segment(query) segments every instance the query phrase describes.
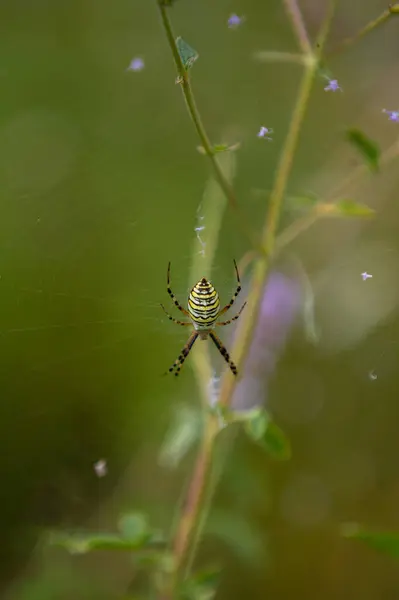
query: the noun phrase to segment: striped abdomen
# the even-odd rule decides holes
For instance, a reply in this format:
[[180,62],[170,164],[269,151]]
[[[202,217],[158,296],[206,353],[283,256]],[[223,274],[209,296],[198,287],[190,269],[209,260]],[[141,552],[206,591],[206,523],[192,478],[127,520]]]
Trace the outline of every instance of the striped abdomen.
[[220,304],[219,295],[212,285],[206,278],[202,278],[190,291],[188,302],[188,309],[190,317],[196,330],[207,330],[212,329],[217,318],[220,308]]

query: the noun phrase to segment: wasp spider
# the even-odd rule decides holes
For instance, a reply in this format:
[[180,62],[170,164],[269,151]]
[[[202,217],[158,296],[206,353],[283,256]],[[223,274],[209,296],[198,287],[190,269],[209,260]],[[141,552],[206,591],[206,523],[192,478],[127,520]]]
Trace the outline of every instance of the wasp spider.
[[178,357],[169,369],[169,373],[174,371],[175,376],[178,376],[184,362],[198,337],[204,341],[209,336],[229,366],[234,375],[237,375],[237,369],[224,346],[214,330],[215,326],[225,326],[238,319],[247,302],[245,302],[237,314],[229,320],[221,322],[216,320],[222,315],[228,311],[233,304],[241,289],[240,279],[236,262],[234,263],[237,279],[237,287],[233,297],[230,301],[224,308],[220,309],[220,302],[218,293],[210,282],[204,277],[191,289],[188,299],[188,310],[182,307],[170,288],[170,264],[169,262],[167,273],[167,289],[168,293],[176,307],[191,320],[189,321],[181,321],[176,319],[168,313],[162,304],[160,305],[170,320],[182,326],[194,326],[194,330],[191,334],[186,344]]

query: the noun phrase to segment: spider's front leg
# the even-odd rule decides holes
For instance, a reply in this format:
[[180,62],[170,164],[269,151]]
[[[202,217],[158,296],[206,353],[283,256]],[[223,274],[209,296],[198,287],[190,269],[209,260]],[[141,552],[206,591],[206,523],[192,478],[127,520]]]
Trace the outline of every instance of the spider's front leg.
[[241,290],[241,284],[237,265],[235,260],[234,259],[234,264],[236,273],[237,281],[237,287],[235,292],[232,298],[228,304],[222,309],[221,309],[218,314],[218,318],[220,316],[229,310],[234,303]]
[[170,270],[171,264],[169,261],[168,265],[167,276],[167,291],[176,307],[184,314],[189,317],[189,314],[187,310],[182,307],[173,292],[170,286]]

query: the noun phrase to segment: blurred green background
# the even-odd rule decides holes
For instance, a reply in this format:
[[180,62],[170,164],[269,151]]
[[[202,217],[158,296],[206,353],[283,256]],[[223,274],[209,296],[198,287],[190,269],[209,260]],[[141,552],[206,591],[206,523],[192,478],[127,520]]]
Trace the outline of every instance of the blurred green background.
[[[0,193],[0,339],[1,363],[0,441],[1,597],[16,599],[122,598],[131,583],[132,567],[128,558],[110,554],[76,558],[42,545],[42,533],[49,528],[113,529],[121,510],[143,508],[157,526],[168,529],[192,455],[176,471],[160,467],[157,456],[177,405],[199,403],[195,382],[188,362],[179,380],[161,377],[185,343],[185,334],[164,318],[158,302],[168,303],[165,285],[167,261],[172,260],[174,290],[183,303],[187,290],[197,213],[209,174],[209,163],[195,150],[199,142],[186,111],[154,1],[148,0],[86,0],[63,2],[17,0],[0,5]],[[269,407],[292,441],[293,460],[277,465],[240,438],[219,488],[199,561],[222,557],[226,568],[217,598],[398,599],[399,593],[398,564],[339,537],[341,522],[358,521],[383,528],[399,530],[398,427],[399,288],[397,195],[399,171],[395,162],[375,176],[369,176],[346,193],[376,209],[377,217],[371,222],[326,221],[313,226],[285,251],[301,261],[313,286],[319,342],[311,345],[300,322],[281,358],[269,391]],[[193,86],[206,128],[215,143],[240,141],[235,187],[241,205],[254,227],[260,227],[302,69],[292,64],[260,62],[255,54],[264,50],[296,51],[296,42],[281,1],[179,0],[171,12],[175,31],[198,50],[200,57],[193,69]],[[396,140],[399,130],[381,111],[398,109],[399,19],[393,20],[327,65],[344,92],[325,93],[323,79],[316,82],[289,185],[290,195],[311,191],[324,196],[355,168],[359,160],[344,140],[345,127],[359,127],[386,149]],[[231,258],[240,259],[249,249],[228,210],[224,218],[212,279],[226,301],[235,285]],[[380,0],[341,2],[331,31],[330,47],[381,13],[386,3]],[[302,4],[310,35],[315,36],[326,2],[306,0]],[[98,479],[92,465],[101,458],[107,459],[108,476]],[[255,137],[261,125],[275,129],[272,144]],[[226,26],[231,12],[247,17],[235,32]],[[127,69],[133,57],[142,57],[146,67],[138,73]],[[283,225],[295,217],[285,211]],[[363,282],[364,270],[374,276]]]

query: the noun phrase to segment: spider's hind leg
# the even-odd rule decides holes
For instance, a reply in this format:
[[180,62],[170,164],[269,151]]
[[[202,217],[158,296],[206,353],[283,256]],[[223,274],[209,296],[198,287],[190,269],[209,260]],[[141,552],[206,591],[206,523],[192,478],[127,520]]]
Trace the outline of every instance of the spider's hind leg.
[[209,335],[217,348],[229,366],[232,372],[236,377],[238,373],[237,368],[235,364],[231,359],[229,354],[227,350],[218,336],[212,331],[211,332],[210,330]]
[[190,336],[186,344],[182,349],[180,354],[168,371],[171,373],[175,371],[174,376],[178,376],[183,365],[198,336],[197,331],[194,331]]

